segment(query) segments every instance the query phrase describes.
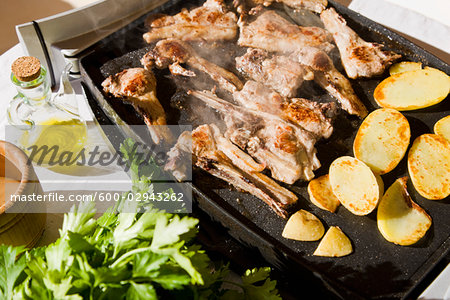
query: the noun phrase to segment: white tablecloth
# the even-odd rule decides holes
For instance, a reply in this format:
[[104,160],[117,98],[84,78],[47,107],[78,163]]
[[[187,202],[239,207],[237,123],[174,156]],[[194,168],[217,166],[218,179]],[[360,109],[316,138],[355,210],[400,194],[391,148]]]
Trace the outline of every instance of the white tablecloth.
[[[450,0],[375,0],[371,1],[365,0],[353,0],[349,7],[367,17],[381,24],[399,31],[415,38],[444,51],[450,54]],[[413,9],[405,9],[406,6]]]

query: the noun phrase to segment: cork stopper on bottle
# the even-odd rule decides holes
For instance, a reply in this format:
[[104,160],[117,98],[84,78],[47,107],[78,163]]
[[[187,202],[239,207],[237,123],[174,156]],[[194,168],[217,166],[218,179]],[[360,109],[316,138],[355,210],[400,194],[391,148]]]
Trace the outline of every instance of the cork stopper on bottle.
[[16,59],[12,64],[11,69],[16,78],[22,81],[28,82],[33,80],[39,77],[41,69],[41,65],[39,60],[37,58],[29,56],[24,56]]

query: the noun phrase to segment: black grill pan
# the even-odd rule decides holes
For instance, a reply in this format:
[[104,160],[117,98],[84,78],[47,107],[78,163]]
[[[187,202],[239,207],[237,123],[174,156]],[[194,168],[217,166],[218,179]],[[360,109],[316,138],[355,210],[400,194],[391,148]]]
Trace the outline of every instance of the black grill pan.
[[[354,254],[340,258],[327,258],[311,256],[319,242],[299,242],[287,240],[280,236],[285,223],[261,201],[250,195],[236,191],[223,182],[200,170],[194,170],[192,187],[199,207],[225,226],[233,236],[249,247],[256,247],[271,264],[281,270],[305,278],[304,284],[298,283],[299,289],[307,290],[313,287],[307,282],[319,282],[341,298],[362,298],[381,299],[388,298],[407,299],[416,296],[429,282],[427,276],[436,266],[442,267],[448,259],[450,244],[450,199],[432,201],[424,199],[409,185],[412,198],[433,217],[433,224],[426,236],[416,245],[403,247],[387,242],[376,229],[376,212],[364,217],[356,216],[341,207],[333,214],[320,210],[309,202],[306,190],[307,183],[300,182],[287,187],[299,196],[298,208],[304,208],[314,213],[328,226],[339,226],[350,238],[354,247]],[[129,67],[140,66],[139,59],[148,49],[141,36],[145,31],[144,18],[141,18],[91,47],[81,61],[81,71],[85,87],[89,90],[92,111],[99,111],[108,116],[109,121],[116,124],[143,124],[142,120],[131,107],[101,93],[101,83],[105,77]],[[349,25],[365,40],[383,43],[388,48],[402,54],[404,60],[421,61],[424,65],[437,68],[450,75],[450,66],[404,38],[380,25],[330,0],[332,6],[346,19]],[[316,172],[317,176],[326,174],[330,163],[336,158],[343,155],[352,155],[351,146],[361,120],[343,114],[335,121],[335,132],[330,139],[317,145],[318,152],[322,167]],[[158,97],[168,113],[169,124],[184,124],[199,125],[198,120],[189,116],[189,110],[178,109],[185,99],[183,93],[177,93],[175,84],[166,70],[155,72],[158,82]],[[450,113],[449,98],[430,108],[404,113],[411,125],[411,142],[421,134],[431,132],[435,122]],[[373,98],[373,90],[383,77],[373,79],[351,80],[357,94],[370,110],[377,108]],[[203,1],[170,1],[153,12],[173,14],[179,12],[181,8],[201,5]],[[385,188],[389,187],[396,178],[407,175],[405,158],[395,170],[383,177]],[[330,97],[310,85],[310,98],[320,101],[330,101]],[[205,113],[215,113],[206,109]]]

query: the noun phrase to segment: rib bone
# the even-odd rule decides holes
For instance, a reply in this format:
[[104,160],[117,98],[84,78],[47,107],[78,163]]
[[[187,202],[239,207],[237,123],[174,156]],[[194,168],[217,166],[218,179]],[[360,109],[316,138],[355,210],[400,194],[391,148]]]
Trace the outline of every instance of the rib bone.
[[153,50],[144,55],[141,61],[145,68],[149,70],[155,65],[159,68],[165,68],[169,67],[170,71],[175,75],[191,76],[196,75],[192,72],[184,69],[179,65],[184,63],[191,67],[207,74],[223,88],[228,91],[233,92],[241,89],[243,85],[237,76],[221,67],[214,64],[196,54],[190,45],[180,40],[174,39],[167,39],[158,42]]

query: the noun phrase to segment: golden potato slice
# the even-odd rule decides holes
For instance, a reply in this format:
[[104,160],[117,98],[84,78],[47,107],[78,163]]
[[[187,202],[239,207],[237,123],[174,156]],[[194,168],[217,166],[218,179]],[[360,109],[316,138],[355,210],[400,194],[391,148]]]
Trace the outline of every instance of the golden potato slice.
[[387,108],[382,108],[374,111],[368,115],[361,125],[354,140],[353,149],[355,157],[368,165],[375,174],[384,174],[389,172],[395,168],[401,160],[405,154],[410,140],[410,127],[406,118],[399,112],[393,109]]
[[431,226],[432,220],[430,216],[418,205],[412,200],[407,190],[407,177],[403,177],[398,179],[391,185],[382,198],[379,204],[377,214],[377,223],[379,230],[385,239],[396,244],[405,246],[413,244],[420,240]]
[[329,180],[329,175],[327,174],[310,181],[308,185],[308,192],[311,202],[318,207],[322,209],[327,211],[334,212],[340,204],[339,200],[334,194],[331,186]]
[[404,61],[395,64],[390,67],[389,70],[390,75],[393,75],[409,71],[419,70],[422,69],[422,63],[418,62],[414,62]]
[[450,115],[449,115],[445,117],[436,122],[434,126],[434,133],[444,137],[446,140],[450,142]]
[[374,96],[375,100],[380,107],[391,108],[403,111],[424,108],[437,104],[447,97],[450,87],[450,78],[445,73],[433,68],[424,68],[426,69],[405,72],[393,75],[382,81],[376,88],[374,92]]
[[304,210],[299,210],[290,217],[286,224],[282,234],[284,238],[302,241],[314,241],[319,240],[323,236],[324,232],[324,227],[322,223],[316,216],[309,212]]
[[333,192],[339,200],[343,206],[356,215],[366,215],[374,210],[383,192],[383,186],[381,177],[377,177],[365,163],[355,158],[348,156],[344,156],[337,159],[330,165],[329,174],[329,179]]
[[431,200],[438,200],[446,198],[450,193],[450,144],[446,139],[439,135],[433,134],[424,134],[416,138],[408,154],[408,170],[413,184],[418,193],[424,197]]
[[332,226],[328,230],[316,249],[313,255],[317,256],[334,257],[340,257],[345,256],[353,252],[351,241],[349,239],[342,231],[339,227]]

